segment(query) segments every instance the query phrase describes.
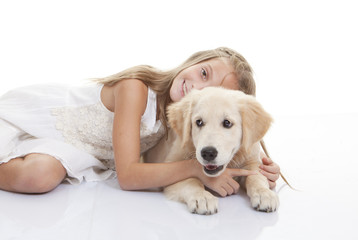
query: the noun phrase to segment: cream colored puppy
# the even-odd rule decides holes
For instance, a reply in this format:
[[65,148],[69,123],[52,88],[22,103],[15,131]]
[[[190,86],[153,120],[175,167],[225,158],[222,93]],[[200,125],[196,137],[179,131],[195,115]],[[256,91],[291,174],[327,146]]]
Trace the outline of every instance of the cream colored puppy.
[[[202,90],[193,90],[180,101],[172,104],[168,108],[168,116],[170,128],[168,139],[164,138],[153,148],[146,153],[143,159],[147,162],[155,162],[159,159],[166,159],[165,161],[174,161],[195,158],[200,162],[206,175],[213,177],[220,175],[226,167],[235,168],[241,168],[249,170],[258,170],[261,163],[259,142],[268,130],[272,121],[270,116],[253,97],[236,90],[231,90],[215,87],[208,87]],[[164,189],[165,195],[170,199],[186,203],[190,212],[201,214],[212,214],[217,212],[218,206],[218,199],[205,189],[204,185],[196,178],[191,178],[169,186]],[[271,212],[277,209],[279,202],[277,194],[269,189],[267,178],[259,174],[241,178],[241,186],[245,186],[253,208],[260,211]]]

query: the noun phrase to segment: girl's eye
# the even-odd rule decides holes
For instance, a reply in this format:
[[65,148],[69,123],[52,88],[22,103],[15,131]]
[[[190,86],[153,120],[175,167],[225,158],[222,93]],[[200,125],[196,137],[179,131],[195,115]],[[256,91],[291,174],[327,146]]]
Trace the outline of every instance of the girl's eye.
[[196,119],[196,124],[199,128],[200,127],[204,126],[204,121],[203,123],[202,119],[198,119],[197,121]]
[[228,120],[226,118],[223,122],[223,127],[226,128],[230,128],[234,125]]
[[201,75],[206,81],[207,77],[207,73],[205,69],[203,67],[201,70]]

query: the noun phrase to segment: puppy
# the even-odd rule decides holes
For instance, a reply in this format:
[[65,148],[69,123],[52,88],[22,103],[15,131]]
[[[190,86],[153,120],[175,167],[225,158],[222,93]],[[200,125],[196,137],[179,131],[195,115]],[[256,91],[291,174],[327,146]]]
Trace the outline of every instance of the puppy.
[[[236,90],[230,90],[218,87],[208,87],[202,90],[193,90],[180,101],[172,104],[168,108],[168,117],[170,128],[168,138],[164,138],[144,155],[144,162],[156,162],[160,159],[165,159],[166,162],[196,158],[203,167],[203,170],[207,176],[214,177],[218,176],[228,167],[259,171],[259,165],[261,164],[259,143],[271,125],[272,118],[253,97]],[[218,198],[207,191],[201,181],[195,178],[190,178],[164,188],[164,193],[169,199],[186,203],[190,212],[204,215],[216,213],[218,209]],[[241,178],[241,186],[245,186],[253,208],[266,212],[275,211],[279,204],[278,195],[270,189],[266,177],[259,174]]]

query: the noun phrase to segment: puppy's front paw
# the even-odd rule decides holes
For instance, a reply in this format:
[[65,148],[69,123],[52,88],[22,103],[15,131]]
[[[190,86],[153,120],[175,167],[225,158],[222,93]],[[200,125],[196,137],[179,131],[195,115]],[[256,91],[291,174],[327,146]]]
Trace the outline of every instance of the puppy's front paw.
[[250,197],[252,207],[259,211],[266,212],[271,212],[276,211],[279,205],[279,200],[277,194],[269,189],[264,188],[260,188],[255,191],[253,191],[251,196]]
[[204,190],[205,191],[198,192],[189,197],[186,203],[190,212],[193,213],[204,215],[209,215],[217,213],[218,207],[218,198],[214,196],[210,193],[209,192]]

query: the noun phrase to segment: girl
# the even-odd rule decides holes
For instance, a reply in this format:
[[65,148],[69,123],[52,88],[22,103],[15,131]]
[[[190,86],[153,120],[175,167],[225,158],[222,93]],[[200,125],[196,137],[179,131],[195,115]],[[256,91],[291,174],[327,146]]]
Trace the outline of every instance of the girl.
[[[222,86],[226,88],[240,90],[248,94],[255,95],[255,84],[249,64],[240,54],[228,48],[220,48],[196,53],[178,67],[169,71],[163,71],[147,66],[137,66],[108,77],[96,80],[97,84],[78,88],[56,85],[39,85],[20,88],[9,92],[0,98],[0,189],[16,192],[29,193],[41,193],[51,191],[64,180],[74,183],[83,181],[97,181],[116,177],[122,189],[127,190],[144,189],[165,186],[190,177],[197,177],[208,187],[217,192],[223,197],[238,192],[239,184],[233,180],[233,176],[246,176],[254,173],[239,169],[227,169],[221,176],[214,178],[206,177],[197,161],[188,160],[168,163],[140,163],[141,154],[156,144],[167,130],[165,109],[169,103],[178,101],[193,89],[201,89],[207,86]],[[266,176],[272,188],[275,183],[279,176],[279,166],[263,155],[262,173]]]

